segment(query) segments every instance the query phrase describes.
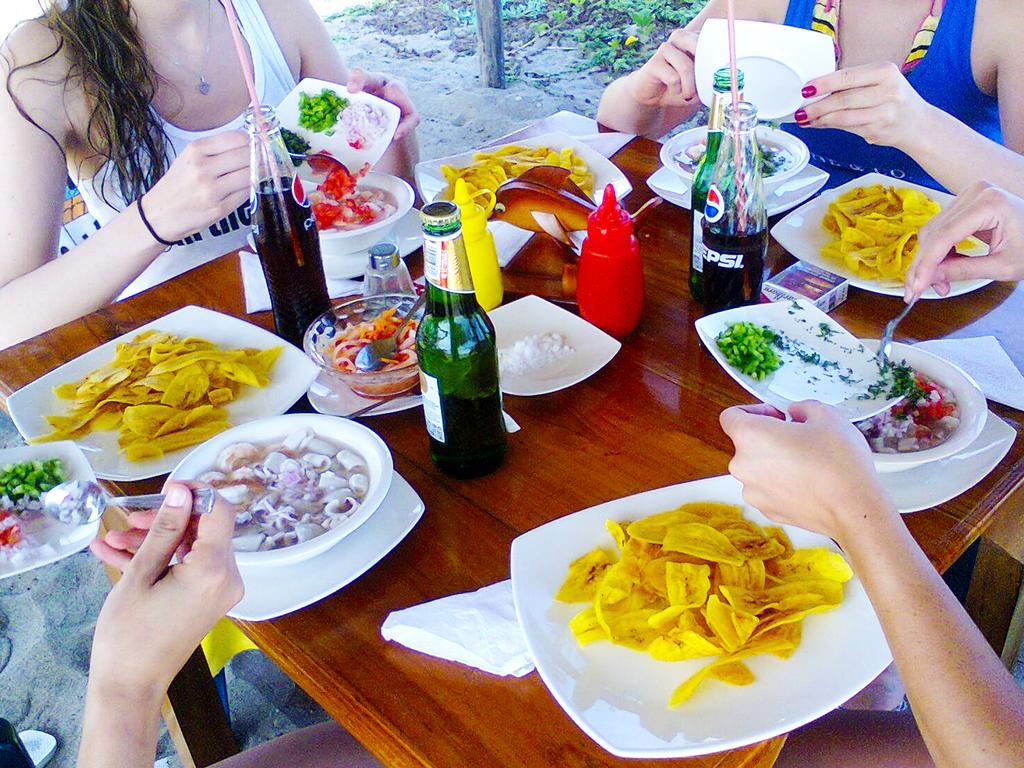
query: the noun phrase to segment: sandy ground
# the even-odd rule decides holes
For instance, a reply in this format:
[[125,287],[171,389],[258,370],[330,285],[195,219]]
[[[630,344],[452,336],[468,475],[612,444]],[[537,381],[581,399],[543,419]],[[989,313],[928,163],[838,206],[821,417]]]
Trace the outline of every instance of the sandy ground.
[[[350,64],[387,72],[404,80],[424,119],[419,134],[423,157],[435,157],[462,150],[524,126],[535,119],[565,108],[593,116],[605,80],[600,73],[578,71],[576,53],[553,47],[518,61],[518,76],[504,92],[481,87],[477,79],[478,63],[472,52],[472,28],[459,26],[416,33],[398,30],[378,31],[363,17],[341,17],[329,22],[334,40]],[[92,631],[108,585],[101,570],[88,554],[80,554],[53,566],[0,583],[0,714],[20,728],[39,728],[56,734],[62,747],[53,764],[54,768],[74,766]],[[327,716],[261,654],[252,651],[237,658],[227,672],[235,733],[246,747],[296,728],[322,720]],[[360,3],[351,0],[313,0],[324,16]],[[0,446],[19,441],[9,422],[0,417]],[[158,754],[171,755],[170,743],[163,737]],[[30,10],[35,0],[17,0]],[[5,12],[13,10],[6,0],[0,0]],[[1024,684],[1024,667],[1018,665],[1018,675]]]

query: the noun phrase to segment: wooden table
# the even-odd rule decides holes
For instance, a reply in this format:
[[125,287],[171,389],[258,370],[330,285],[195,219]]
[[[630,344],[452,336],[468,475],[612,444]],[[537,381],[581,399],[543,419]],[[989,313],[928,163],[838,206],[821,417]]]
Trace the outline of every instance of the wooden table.
[[[382,641],[378,630],[390,611],[508,578],[510,542],[517,534],[584,507],[660,486],[725,473],[732,446],[718,425],[718,413],[727,406],[751,401],[699,345],[692,323],[701,313],[686,292],[689,213],[666,204],[648,218],[639,232],[646,271],[647,305],[643,322],[611,364],[589,380],[565,391],[538,398],[506,397],[506,408],[524,429],[511,437],[507,462],[493,476],[460,482],[440,474],[430,462],[422,414],[417,410],[369,419],[394,452],[396,468],[420,493],[428,510],[416,529],[375,568],[339,593],[297,613],[268,622],[240,624],[244,632],[294,680],[387,765],[450,768],[465,766],[663,766],[664,762],[619,760],[604,752],[572,724],[535,675],[504,680]],[[0,391],[4,396],[90,348],[191,302],[245,318],[238,260],[231,254],[159,287],[0,353]],[[1019,441],[994,472],[971,491],[938,508],[907,516],[907,524],[938,570],[944,570],[984,531],[995,511],[1019,494],[1024,472],[1024,445]],[[1024,335],[1014,332],[1024,311],[1024,288],[994,285],[968,296],[941,302],[922,302],[899,329],[909,339],[992,334],[998,336],[1018,365],[1024,366]],[[211,692],[198,664],[177,680],[173,703],[193,708],[183,730],[199,766],[224,753],[201,743],[217,707],[187,694]],[[897,311],[901,301],[854,290],[835,317],[858,335],[879,337],[885,321]],[[634,209],[651,195],[643,180],[657,168],[658,144],[638,138],[613,158],[634,184],[628,205]],[[783,740],[776,739],[754,747],[685,762],[689,766],[770,766]],[[1019,432],[1024,425],[1023,414],[995,407]],[[152,491],[161,480],[124,485],[124,491]],[[769,261],[775,269],[789,261],[774,244]],[[548,121],[535,127],[537,133],[559,128]],[[536,237],[531,248],[557,247]],[[269,327],[268,314],[247,318]]]

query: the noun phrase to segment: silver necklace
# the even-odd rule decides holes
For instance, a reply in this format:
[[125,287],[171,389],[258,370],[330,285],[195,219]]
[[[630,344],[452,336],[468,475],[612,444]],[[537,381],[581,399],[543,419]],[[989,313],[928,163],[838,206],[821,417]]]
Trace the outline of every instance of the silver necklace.
[[211,87],[204,74],[208,61],[211,48],[212,34],[212,8],[213,0],[210,0],[207,6],[208,11],[206,43],[200,68],[198,72],[194,72],[185,66],[177,57],[174,62],[176,66],[198,78],[196,89],[201,95],[206,95],[210,92]]

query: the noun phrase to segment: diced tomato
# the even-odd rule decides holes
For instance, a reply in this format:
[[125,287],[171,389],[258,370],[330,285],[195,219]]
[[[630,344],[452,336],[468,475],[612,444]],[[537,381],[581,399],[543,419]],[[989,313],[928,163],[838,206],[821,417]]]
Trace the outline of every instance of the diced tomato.
[[345,168],[340,167],[330,172],[326,180],[319,186],[319,190],[329,197],[340,202],[355,191],[356,187],[356,178],[351,175]]
[[354,139],[349,141],[349,145],[354,149],[359,150],[363,148],[363,142],[359,139]]
[[316,222],[318,230],[326,230],[334,223],[341,214],[341,207],[330,203],[318,203],[313,206],[313,212]]
[[21,542],[21,529],[19,524],[7,519],[14,517],[9,513],[0,511],[0,547],[7,546],[12,546]]

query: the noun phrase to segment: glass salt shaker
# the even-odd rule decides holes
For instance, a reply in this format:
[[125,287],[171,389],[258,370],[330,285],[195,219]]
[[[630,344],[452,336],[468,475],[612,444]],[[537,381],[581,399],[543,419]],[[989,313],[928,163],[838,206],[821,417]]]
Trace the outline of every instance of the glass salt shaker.
[[415,294],[415,287],[410,274],[395,244],[388,242],[383,242],[369,248],[369,261],[365,272],[363,286],[363,296],[398,293]]

